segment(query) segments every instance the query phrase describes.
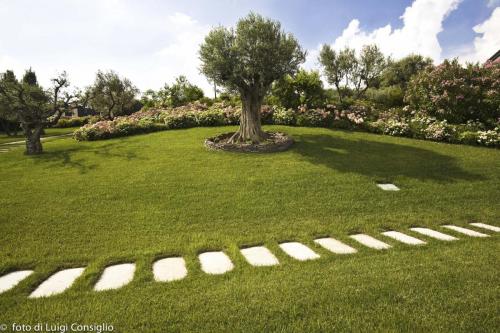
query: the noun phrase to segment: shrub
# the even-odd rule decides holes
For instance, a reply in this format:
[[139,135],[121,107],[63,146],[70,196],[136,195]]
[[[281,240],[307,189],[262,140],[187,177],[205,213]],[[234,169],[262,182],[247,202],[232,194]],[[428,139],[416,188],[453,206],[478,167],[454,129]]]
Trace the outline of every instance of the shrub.
[[161,119],[163,120],[166,129],[175,129],[195,127],[197,125],[197,121],[196,117],[194,113],[190,112],[191,113],[177,114],[168,114],[162,115]]
[[195,114],[196,122],[198,126],[218,126],[227,125],[226,117],[223,111],[219,109],[211,109],[209,110],[200,112]]
[[368,100],[386,107],[391,107],[402,106],[404,102],[404,92],[400,86],[395,85],[393,86],[385,87],[377,89],[370,88],[366,92],[366,97]]
[[64,118],[60,118],[56,124],[52,127],[58,128],[62,128],[79,127],[85,125],[91,121],[91,117],[90,116],[87,116],[83,117]]
[[500,63],[483,66],[476,64],[469,64],[463,68],[455,58],[452,62],[445,60],[441,65],[421,72],[411,80],[406,91],[405,100],[414,111],[419,114],[434,117],[439,120],[446,120],[452,124],[463,124],[470,120],[478,120],[491,126],[500,119]]
[[332,125],[333,128],[349,129],[364,128],[369,117],[372,112],[371,107],[364,104],[357,103],[347,106],[342,111],[332,106],[327,106],[333,111],[334,119]]
[[275,124],[280,125],[294,125],[296,121],[295,116],[295,111],[291,109],[287,109],[283,107],[276,107],[273,114],[272,118],[272,122]]
[[476,145],[480,142],[477,141],[479,140],[478,136],[478,132],[470,131],[465,131],[458,134],[458,138],[457,139],[458,143],[460,143],[472,145]]
[[492,130],[484,131],[478,131],[477,134],[478,135],[477,142],[482,145],[496,147],[500,147],[500,128],[498,127],[497,127]]
[[306,109],[305,107],[301,107],[296,117],[296,125],[299,126],[322,127],[330,127],[332,123],[333,119],[333,115],[328,111],[324,109]]

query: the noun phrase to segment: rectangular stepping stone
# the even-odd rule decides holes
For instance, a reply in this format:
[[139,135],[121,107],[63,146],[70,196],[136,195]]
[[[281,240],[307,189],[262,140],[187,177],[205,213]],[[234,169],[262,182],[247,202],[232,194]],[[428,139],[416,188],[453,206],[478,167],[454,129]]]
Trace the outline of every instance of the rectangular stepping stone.
[[313,260],[319,258],[320,256],[308,247],[298,242],[287,242],[279,244],[280,248],[291,257],[300,261]]
[[377,184],[377,186],[383,190],[388,191],[398,191],[400,190],[396,185],[388,183],[384,184]]
[[135,264],[131,263],[127,263],[123,264],[119,264],[106,267],[104,271],[99,280],[94,287],[94,291],[101,291],[114,289],[118,289],[126,285],[132,281],[134,276],[135,270]]
[[488,230],[494,231],[496,232],[500,232],[500,227],[490,225],[482,223],[469,223],[472,225],[476,227],[482,228]]
[[278,259],[274,255],[270,250],[263,246],[254,246],[256,247],[245,248],[240,250],[242,254],[250,265],[255,266],[269,266],[278,265],[279,263]]
[[187,275],[187,271],[185,261],[182,257],[174,257],[168,258],[161,259],[157,261],[153,264],[153,271],[155,280],[159,282],[168,282],[183,279]]
[[334,253],[339,254],[350,254],[355,253],[358,251],[357,250],[335,239],[331,238],[319,238],[321,239],[316,239],[313,241],[328,250]]
[[390,245],[385,243],[370,236],[365,234],[357,234],[349,236],[354,239],[363,245],[367,246],[367,247],[379,250],[388,249],[391,247]]
[[413,231],[429,237],[444,241],[450,241],[457,240],[458,238],[439,232],[431,229],[418,227],[410,228]]
[[199,254],[199,259],[201,264],[201,268],[205,273],[214,275],[223,274],[231,270],[235,267],[230,259],[224,252],[220,251],[215,251],[213,252],[207,252]]
[[420,245],[425,244],[427,243],[423,241],[414,237],[410,236],[400,232],[394,231],[389,231],[385,232],[381,233],[386,236],[406,244],[411,245]]
[[38,288],[29,295],[29,298],[33,298],[46,297],[62,293],[67,289],[73,285],[74,281],[82,274],[85,268],[74,268],[72,269],[67,269],[59,271],[52,275],[46,280],[38,286]]
[[457,226],[451,225],[444,225],[442,226],[446,228],[464,234],[468,236],[475,237],[488,237],[490,236],[473,230]]
[[1,277],[0,278],[0,294],[5,292],[13,288],[17,285],[23,280],[33,273],[33,271],[31,270],[23,270],[21,271],[15,271],[7,274]]

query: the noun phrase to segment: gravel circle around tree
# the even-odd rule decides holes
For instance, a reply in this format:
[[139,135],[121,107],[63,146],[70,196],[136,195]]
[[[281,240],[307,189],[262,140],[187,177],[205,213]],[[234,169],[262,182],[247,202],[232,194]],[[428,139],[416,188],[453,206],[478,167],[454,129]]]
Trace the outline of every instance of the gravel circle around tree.
[[218,150],[235,152],[256,153],[265,153],[280,152],[288,150],[292,146],[294,142],[293,138],[282,132],[266,132],[267,136],[266,140],[257,144],[253,143],[229,143],[228,140],[235,132],[230,133],[226,133],[206,139],[204,143],[207,148],[214,150]]

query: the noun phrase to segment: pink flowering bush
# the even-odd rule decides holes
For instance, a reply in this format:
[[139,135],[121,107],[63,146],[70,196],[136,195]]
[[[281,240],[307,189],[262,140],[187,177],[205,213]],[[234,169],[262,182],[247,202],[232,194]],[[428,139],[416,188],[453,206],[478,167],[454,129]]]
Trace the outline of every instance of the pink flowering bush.
[[328,127],[332,124],[333,116],[329,110],[320,108],[316,109],[309,109],[305,106],[301,106],[298,110],[296,117],[296,126],[317,127]]
[[476,64],[469,64],[464,67],[455,59],[451,61],[445,60],[441,65],[421,72],[410,81],[405,96],[405,101],[413,112],[420,115],[434,117],[439,120],[445,120],[452,124],[463,124],[470,120],[478,120],[485,124],[492,126],[500,119],[500,64],[490,64],[483,66]]
[[351,129],[364,129],[367,125],[372,116],[373,108],[369,106],[361,104],[353,104],[346,108],[342,109],[337,108],[333,106],[328,106],[332,111],[334,116],[333,125],[334,128]]

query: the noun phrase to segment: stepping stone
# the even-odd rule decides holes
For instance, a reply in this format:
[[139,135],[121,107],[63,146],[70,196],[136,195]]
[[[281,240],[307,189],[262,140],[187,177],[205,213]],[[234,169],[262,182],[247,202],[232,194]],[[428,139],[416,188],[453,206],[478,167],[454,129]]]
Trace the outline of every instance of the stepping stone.
[[175,257],[171,258],[167,258],[161,259],[157,261],[153,264],[153,271],[155,280],[159,282],[168,282],[182,279],[187,276],[187,271],[185,261],[182,257]]
[[472,225],[476,227],[477,227],[489,230],[491,231],[500,232],[500,227],[490,225],[482,223],[469,223]]
[[365,234],[357,234],[349,236],[354,239],[360,243],[370,248],[376,249],[379,250],[388,249],[391,247],[390,245],[385,243],[370,236]]
[[74,281],[82,274],[85,268],[73,268],[59,271],[51,276],[41,284],[40,284],[36,290],[29,295],[29,298],[33,298],[46,297],[62,293],[67,289],[73,285]]
[[240,250],[242,254],[250,265],[255,266],[269,266],[278,265],[279,263],[278,259],[270,252],[270,250],[263,246],[254,246],[256,247],[245,248]]
[[355,253],[358,251],[357,250],[339,241],[332,238],[319,238],[321,239],[316,239],[313,241],[328,250],[334,253],[339,254],[350,254]]
[[490,236],[473,230],[457,226],[451,225],[443,225],[443,227],[472,237],[488,237]]
[[105,267],[104,271],[99,280],[94,287],[94,291],[101,291],[114,289],[118,289],[126,285],[132,281],[134,276],[135,270],[135,264],[131,263],[126,263]]
[[231,270],[235,267],[230,259],[224,252],[220,251],[215,251],[213,252],[207,252],[199,254],[199,259],[201,264],[201,268],[205,273],[214,275],[223,274]]
[[420,245],[425,244],[427,243],[421,240],[397,231],[388,231],[386,232],[382,232],[382,234],[386,236],[406,244],[411,245]]
[[431,229],[418,227],[410,228],[413,231],[429,237],[444,241],[450,241],[457,240],[458,238],[439,232]]
[[300,261],[313,260],[319,258],[320,256],[308,247],[298,242],[288,242],[279,244],[280,248],[291,257]]
[[33,271],[31,270],[24,270],[22,271],[17,271],[9,273],[1,277],[0,278],[0,294],[9,290],[13,288],[17,285],[23,280],[33,273]]
[[396,185],[388,183],[384,183],[386,184],[377,184],[377,186],[383,190],[388,191],[398,191],[400,190]]

